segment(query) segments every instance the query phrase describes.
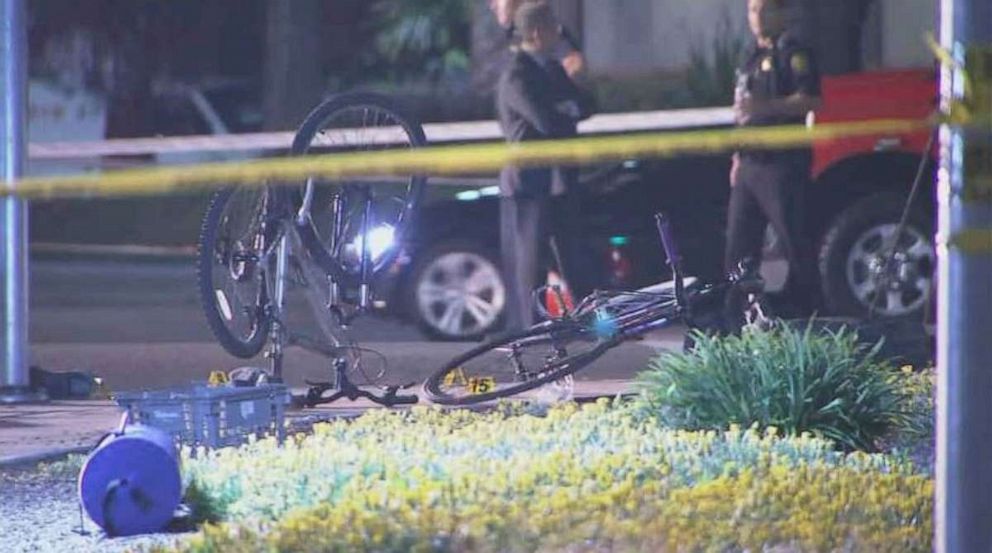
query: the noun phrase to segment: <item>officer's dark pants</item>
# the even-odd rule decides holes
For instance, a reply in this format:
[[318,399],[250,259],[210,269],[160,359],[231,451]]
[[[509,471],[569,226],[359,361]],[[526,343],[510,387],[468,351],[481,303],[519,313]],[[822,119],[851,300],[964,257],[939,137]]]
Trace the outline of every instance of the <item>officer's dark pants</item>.
[[819,289],[812,249],[808,243],[804,212],[804,194],[808,185],[810,168],[808,156],[766,155],[765,157],[751,158],[746,155],[742,158],[736,185],[732,189],[729,203],[725,270],[732,271],[745,256],[761,260],[766,225],[771,224],[780,240],[789,264],[789,276],[784,294],[786,302],[795,310],[794,316],[808,316],[818,305]]
[[574,194],[552,197],[502,197],[500,207],[503,272],[507,279],[506,330],[511,331],[520,330],[534,324],[533,290],[545,282],[545,277],[541,273],[549,266],[550,240],[554,239],[563,265],[561,269],[576,301],[591,292],[595,282],[594,269],[582,239],[582,222],[578,197]]

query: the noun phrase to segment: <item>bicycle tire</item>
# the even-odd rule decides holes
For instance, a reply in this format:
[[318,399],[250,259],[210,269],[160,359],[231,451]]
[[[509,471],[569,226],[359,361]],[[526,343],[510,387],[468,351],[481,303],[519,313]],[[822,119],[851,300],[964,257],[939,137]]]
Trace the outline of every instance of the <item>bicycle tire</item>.
[[[220,305],[221,297],[214,280],[216,268],[217,241],[223,215],[233,195],[240,188],[225,188],[214,193],[211,197],[208,209],[202,222],[198,240],[197,263],[197,279],[198,295],[208,326],[222,348],[235,357],[246,359],[256,356],[266,344],[272,322],[261,305],[255,305],[255,321],[246,337],[237,335],[224,320],[232,318],[233,312],[228,302],[226,310]],[[265,287],[265,283],[261,281],[260,286]]]
[[[632,291],[621,291],[603,295],[604,302],[584,301],[585,307],[571,319],[544,322],[519,332],[508,334],[472,349],[454,359],[430,376],[423,386],[423,393],[435,403],[455,406],[468,405],[513,396],[570,375],[599,358],[609,350],[634,336],[639,335],[652,328],[650,323],[664,320],[673,321],[682,315],[674,298],[661,294]],[[550,337],[556,333],[563,333],[574,337],[581,333],[598,341],[588,351],[558,359],[543,368],[537,377],[500,388],[492,392],[476,393],[457,397],[442,390],[442,384],[457,371],[463,371],[466,363],[496,350],[545,335]],[[602,312],[612,321],[604,326],[599,326],[597,319]]]
[[[332,97],[319,105],[307,116],[295,135],[292,147],[292,155],[305,155],[309,152],[318,133],[338,114],[355,109],[370,108],[385,113],[401,128],[407,139],[410,148],[426,146],[426,137],[420,122],[400,110],[387,97],[369,93],[349,93]],[[348,267],[340,258],[339,252],[330,252],[312,222],[296,226],[302,243],[318,266],[337,281],[351,286],[361,280],[360,272]],[[402,209],[392,230],[394,244],[401,244],[408,231],[421,200],[427,177],[420,175],[411,175]],[[371,272],[373,276],[390,266],[400,252],[398,247],[392,247],[373,261]],[[298,191],[295,195],[295,205],[302,205],[302,196]]]
[[519,332],[508,334],[474,348],[452,360],[426,380],[422,388],[423,393],[434,403],[452,406],[464,406],[509,397],[530,390],[572,374],[600,357],[610,349],[620,343],[621,339],[615,338],[600,341],[587,351],[577,355],[560,359],[544,367],[540,375],[528,380],[520,381],[494,391],[456,396],[442,390],[442,385],[449,376],[461,369],[467,362],[506,346],[532,338],[536,338],[558,330],[572,331],[574,327],[563,328],[560,323],[553,322],[539,324]]

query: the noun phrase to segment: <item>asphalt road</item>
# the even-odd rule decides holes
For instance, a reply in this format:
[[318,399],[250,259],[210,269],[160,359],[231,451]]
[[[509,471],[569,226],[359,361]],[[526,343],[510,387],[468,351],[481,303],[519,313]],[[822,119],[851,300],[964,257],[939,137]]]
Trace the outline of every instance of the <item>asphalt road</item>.
[[[132,389],[173,385],[204,378],[213,369],[229,370],[242,365],[265,366],[265,359],[242,360],[231,357],[216,345],[201,313],[195,289],[195,270],[191,259],[139,259],[55,258],[46,257],[31,260],[29,331],[32,363],[48,370],[87,370],[105,378],[112,389]],[[388,316],[372,315],[357,319],[351,330],[353,338],[365,347],[382,354],[388,364],[386,383],[421,382],[431,371],[472,344],[429,342],[415,326]],[[624,379],[633,377],[660,348],[681,346],[681,330],[675,329],[617,349],[577,375],[578,379]],[[290,385],[302,385],[304,379],[326,379],[330,372],[326,359],[297,349],[287,350],[285,377]],[[304,305],[292,303],[290,325],[310,325]]]

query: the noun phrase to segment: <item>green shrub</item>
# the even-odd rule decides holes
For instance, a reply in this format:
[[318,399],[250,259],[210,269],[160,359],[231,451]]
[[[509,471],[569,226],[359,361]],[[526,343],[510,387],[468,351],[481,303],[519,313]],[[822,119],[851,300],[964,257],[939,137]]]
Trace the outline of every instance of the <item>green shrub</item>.
[[795,544],[803,550],[831,550],[853,544],[857,550],[927,551],[930,547],[933,481],[910,466],[885,455],[838,453],[830,443],[807,436],[786,438],[736,427],[726,431],[689,432],[672,430],[632,408],[601,403],[580,408],[573,405],[552,409],[544,418],[507,412],[480,414],[419,408],[408,414],[373,412],[352,422],[340,421],[316,427],[313,436],[297,436],[280,449],[271,439],[184,462],[185,471],[212,505],[223,508],[227,523],[208,526],[180,550],[197,552],[242,551],[557,551],[762,550],[763,546]]
[[733,104],[736,81],[736,70],[741,59],[747,43],[745,35],[732,28],[729,18],[725,14],[711,43],[707,45],[693,44],[689,53],[689,64],[686,76],[686,88],[695,105],[704,106],[724,106]]
[[880,439],[891,432],[914,427],[911,409],[912,395],[900,381],[902,375],[885,362],[876,359],[880,343],[870,349],[859,342],[856,334],[845,329],[813,331],[810,324],[804,330],[781,324],[769,331],[745,331],[741,336],[715,337],[696,334],[696,347],[689,353],[663,352],[639,377],[644,405],[668,424],[685,429],[720,429],[732,424],[770,428],[792,435],[808,432],[832,440],[844,448],[877,451]]

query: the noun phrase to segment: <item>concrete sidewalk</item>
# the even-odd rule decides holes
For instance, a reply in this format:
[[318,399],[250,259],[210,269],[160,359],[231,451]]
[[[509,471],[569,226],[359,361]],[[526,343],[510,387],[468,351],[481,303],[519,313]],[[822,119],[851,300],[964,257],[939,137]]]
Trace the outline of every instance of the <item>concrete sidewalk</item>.
[[[91,400],[87,401],[54,401],[40,404],[0,405],[0,467],[29,464],[71,453],[84,453],[90,450],[102,436],[118,427],[123,411],[112,401]],[[383,408],[366,400],[351,401],[341,400],[332,404],[299,410],[290,410],[288,419],[327,419],[358,416],[367,410]],[[576,381],[574,392],[576,400],[583,401],[601,397],[611,397],[632,391],[632,382],[625,380],[599,380],[595,381]],[[431,405],[423,399],[419,405]],[[293,394],[302,392],[294,388]]]

